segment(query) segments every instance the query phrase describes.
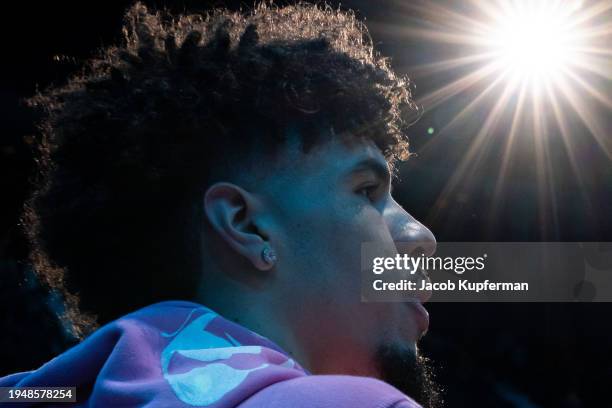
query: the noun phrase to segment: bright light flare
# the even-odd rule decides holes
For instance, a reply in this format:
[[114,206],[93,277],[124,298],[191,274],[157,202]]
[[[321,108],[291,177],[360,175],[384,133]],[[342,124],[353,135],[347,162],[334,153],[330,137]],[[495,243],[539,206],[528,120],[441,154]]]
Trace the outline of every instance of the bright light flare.
[[[406,69],[414,81],[435,84],[430,91],[418,97],[417,102],[426,111],[435,109],[448,102],[447,106],[440,109],[440,117],[454,109],[458,111],[443,127],[439,124],[420,153],[437,152],[436,147],[463,125],[469,125],[467,129],[477,129],[462,159],[440,195],[431,216],[436,218],[448,204],[465,192],[481,185],[469,184],[469,180],[483,180],[472,175],[487,170],[487,178],[495,180],[491,205],[483,210],[495,224],[509,188],[511,169],[530,160],[534,162],[541,216],[557,217],[555,188],[559,185],[554,161],[561,158],[557,144],[562,143],[580,186],[585,185],[589,173],[584,173],[585,163],[579,162],[582,152],[575,146],[586,146],[585,138],[591,137],[612,163],[612,139],[610,135],[609,119],[612,111],[612,0],[471,0],[456,2],[445,0],[430,0],[426,2],[400,2],[406,9],[406,20],[397,25],[385,26],[386,32],[407,37],[418,43],[441,43],[448,59],[432,58]],[[481,167],[491,148],[502,143],[499,169]]]
[[544,81],[558,81],[569,68],[578,56],[576,50],[582,33],[573,22],[572,18],[577,8],[577,3],[569,1],[562,2],[542,1],[535,2],[515,2],[507,5],[495,15],[487,35],[487,45],[497,68],[510,75],[511,79],[518,82],[528,81],[537,86]]

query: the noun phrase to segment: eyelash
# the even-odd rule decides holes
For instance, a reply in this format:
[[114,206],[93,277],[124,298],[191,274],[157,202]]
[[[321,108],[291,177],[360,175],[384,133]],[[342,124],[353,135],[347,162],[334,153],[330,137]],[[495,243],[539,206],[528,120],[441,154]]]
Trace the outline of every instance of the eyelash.
[[355,193],[366,198],[370,201],[374,201],[372,197],[373,193],[377,190],[379,186],[377,185],[368,185],[370,186],[365,186],[360,188],[355,191]]

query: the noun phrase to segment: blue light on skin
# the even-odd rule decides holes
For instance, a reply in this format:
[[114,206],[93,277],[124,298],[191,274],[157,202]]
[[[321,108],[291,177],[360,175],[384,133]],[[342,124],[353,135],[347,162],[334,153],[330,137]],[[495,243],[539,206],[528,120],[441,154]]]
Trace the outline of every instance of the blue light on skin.
[[[373,142],[359,139],[347,140],[335,136],[306,152],[299,148],[300,138],[294,142],[291,134],[286,145],[272,163],[272,168],[252,166],[253,171],[237,173],[233,180],[217,183],[208,188],[204,198],[203,257],[206,261],[197,301],[230,319],[272,340],[309,371],[316,374],[350,374],[376,377],[380,374],[375,352],[382,344],[399,345],[416,353],[416,344],[422,333],[413,310],[402,303],[363,303],[359,301],[360,279],[355,279],[355,272],[360,270],[359,250],[362,242],[377,242],[383,250],[395,251],[395,240],[421,246],[426,241],[428,254],[435,252],[435,239],[430,231],[402,208],[391,196],[391,173],[384,156]],[[264,243],[275,249],[279,259],[272,268],[260,260]]]

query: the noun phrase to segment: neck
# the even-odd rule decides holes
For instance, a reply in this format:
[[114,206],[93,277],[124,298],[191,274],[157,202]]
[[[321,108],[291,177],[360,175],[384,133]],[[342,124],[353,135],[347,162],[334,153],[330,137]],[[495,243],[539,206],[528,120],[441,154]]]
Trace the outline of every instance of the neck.
[[206,275],[199,287],[196,301],[216,312],[225,318],[234,322],[258,334],[267,338],[276,344],[304,367],[310,370],[306,355],[302,352],[299,342],[295,337],[292,328],[292,322],[286,321],[283,311],[285,306],[279,303],[278,297],[274,295],[274,291],[269,286],[255,286],[247,285],[240,281],[227,277],[227,274],[207,270]]

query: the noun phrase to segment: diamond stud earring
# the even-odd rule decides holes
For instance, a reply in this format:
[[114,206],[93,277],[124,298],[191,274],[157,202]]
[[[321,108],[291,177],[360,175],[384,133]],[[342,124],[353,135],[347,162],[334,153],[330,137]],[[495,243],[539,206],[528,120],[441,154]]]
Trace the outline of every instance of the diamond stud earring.
[[266,246],[262,251],[261,257],[265,263],[271,266],[275,264],[277,260],[277,256],[274,250],[270,247]]

